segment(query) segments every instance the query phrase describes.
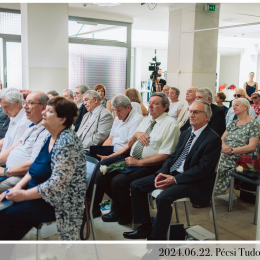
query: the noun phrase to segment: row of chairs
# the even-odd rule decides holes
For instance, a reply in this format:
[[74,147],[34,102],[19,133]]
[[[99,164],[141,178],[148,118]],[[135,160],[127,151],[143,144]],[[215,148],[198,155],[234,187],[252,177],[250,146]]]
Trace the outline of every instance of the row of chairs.
[[[84,214],[85,214],[82,225],[80,231],[80,239],[83,240],[87,239],[89,235],[90,225],[92,232],[94,240],[97,240],[94,222],[92,212],[95,195],[96,189],[96,179],[95,181],[92,195],[92,199],[91,201],[89,210],[85,210]],[[228,212],[232,210],[233,201],[234,177],[239,179],[253,184],[257,186],[256,204],[254,216],[254,224],[257,224],[259,196],[259,191],[260,179],[253,181],[253,180],[242,175],[236,174],[234,171],[231,175],[230,191],[229,198]],[[217,225],[215,205],[214,196],[215,187],[217,182],[218,176],[218,171],[219,161],[215,168],[215,180],[211,198],[211,202],[213,218],[215,234],[215,239],[219,240],[218,228]],[[88,177],[97,172],[98,168],[99,161],[92,157],[86,155],[87,173]],[[186,216],[187,222],[187,226],[190,226],[190,222],[187,204],[187,201],[191,200],[188,198],[183,198],[177,200],[173,202],[172,207],[174,206],[175,210],[176,220],[179,224],[179,217],[177,203],[180,202],[184,202]],[[153,201],[152,197],[155,197],[164,190],[160,190],[159,192],[156,190],[151,193],[148,196],[149,201],[152,208],[154,208]],[[43,223],[40,223],[37,229],[37,239],[38,241],[41,237],[40,233]],[[167,235],[167,239],[169,240],[170,236],[170,224]],[[85,199],[85,204],[87,208],[87,202]],[[84,234],[84,230],[86,230],[86,234]],[[133,222],[133,229],[135,226]]]

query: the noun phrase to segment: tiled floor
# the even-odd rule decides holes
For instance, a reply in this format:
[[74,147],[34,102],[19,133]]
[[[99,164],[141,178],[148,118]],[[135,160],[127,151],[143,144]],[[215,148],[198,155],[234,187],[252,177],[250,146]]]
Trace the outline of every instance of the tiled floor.
[[[254,205],[243,202],[239,198],[239,191],[235,191],[235,193],[238,197],[238,201],[234,201],[233,207],[233,211],[229,212],[227,211],[228,207],[228,202],[218,198],[215,198],[217,221],[220,240],[255,240],[256,236],[256,225],[253,224],[254,212]],[[94,220],[98,240],[127,240],[121,235],[126,231],[132,231],[131,224],[126,226],[122,226],[117,223],[104,223],[100,217]],[[188,207],[191,226],[199,225],[211,232],[214,232],[214,228],[211,207],[200,209],[196,209],[192,207],[190,202],[188,202]],[[180,223],[184,223],[186,228],[187,225],[185,212],[183,202],[179,202],[178,205],[180,219]],[[24,238],[24,240],[34,240],[36,239],[35,235],[28,233]],[[172,224],[176,223],[175,213],[173,210]],[[57,240],[57,234],[45,240]],[[156,209],[151,210],[151,216],[156,216]],[[92,240],[92,234],[89,239]]]

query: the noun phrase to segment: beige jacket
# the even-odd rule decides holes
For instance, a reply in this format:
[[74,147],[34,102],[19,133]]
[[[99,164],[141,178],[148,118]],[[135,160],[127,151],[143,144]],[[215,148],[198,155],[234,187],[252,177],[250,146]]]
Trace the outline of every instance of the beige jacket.
[[100,145],[108,138],[113,122],[113,117],[110,111],[105,108],[101,105],[99,109],[94,115],[92,119],[88,124],[85,131],[81,128],[85,128],[84,124],[88,121],[91,116],[91,113],[86,113],[83,118],[81,122],[80,126],[77,132],[77,134],[82,141],[84,150],[88,152],[89,152],[90,146],[96,145]]

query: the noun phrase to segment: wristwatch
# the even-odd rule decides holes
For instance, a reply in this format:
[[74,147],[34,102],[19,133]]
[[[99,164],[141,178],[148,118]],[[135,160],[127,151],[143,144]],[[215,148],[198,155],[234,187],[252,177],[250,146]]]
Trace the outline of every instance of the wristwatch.
[[233,148],[231,147],[232,154],[230,155],[234,155]]
[[9,168],[5,168],[4,171],[4,173],[6,177],[10,177],[8,173],[9,173]]

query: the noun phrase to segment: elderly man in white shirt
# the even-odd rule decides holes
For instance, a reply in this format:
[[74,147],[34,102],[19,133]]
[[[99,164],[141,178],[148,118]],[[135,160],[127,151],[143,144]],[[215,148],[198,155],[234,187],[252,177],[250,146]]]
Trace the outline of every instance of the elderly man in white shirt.
[[3,113],[6,113],[10,119],[10,123],[8,129],[6,133],[5,138],[1,139],[0,143],[0,147],[2,153],[3,152],[8,148],[17,143],[27,129],[28,127],[31,123],[31,121],[27,119],[25,112],[25,110],[22,106],[23,100],[24,102],[23,96],[18,89],[12,88],[8,89],[5,89],[1,91],[0,95],[0,99],[1,105],[3,109]]
[[144,118],[136,130],[136,132],[129,141],[128,145],[131,149],[130,156],[125,159],[127,166],[128,173],[121,173],[117,170],[108,172],[104,175],[102,172],[98,172],[97,179],[97,187],[94,205],[97,207],[102,200],[104,193],[111,197],[113,201],[111,212],[101,217],[104,222],[117,222],[122,225],[130,223],[132,219],[130,194],[129,190],[131,182],[138,179],[152,174],[161,167],[164,162],[170,155],[174,151],[179,139],[180,131],[175,119],[174,119],[167,114],[169,110],[169,100],[165,93],[157,92],[152,94],[149,103],[149,112],[150,116]]
[[27,118],[30,123],[25,132],[23,136],[19,138],[17,143],[10,147],[0,154],[0,164],[6,164],[6,168],[0,167],[0,193],[1,193],[14,186],[15,186],[28,171],[30,166],[35,160],[39,153],[45,137],[48,132],[41,124],[42,118],[42,111],[46,110],[46,105],[49,98],[45,93],[39,92],[31,92],[27,97],[23,104]]
[[[133,108],[130,100],[127,96],[123,95],[118,95],[113,98],[112,103],[112,107],[115,112],[116,116],[109,136],[102,146],[114,146],[114,151],[111,155],[105,156],[98,155],[101,159],[100,165],[109,165],[121,159],[125,159],[129,155],[130,149],[128,146],[128,142],[135,132],[137,128],[143,119],[143,116],[137,112]],[[93,218],[101,216],[100,208],[99,206],[93,209]],[[89,186],[87,193],[87,197],[91,198],[92,192],[91,188],[93,185]],[[92,179],[92,184],[93,184],[94,180],[94,175]]]

